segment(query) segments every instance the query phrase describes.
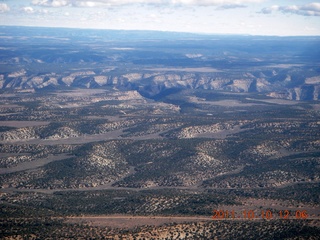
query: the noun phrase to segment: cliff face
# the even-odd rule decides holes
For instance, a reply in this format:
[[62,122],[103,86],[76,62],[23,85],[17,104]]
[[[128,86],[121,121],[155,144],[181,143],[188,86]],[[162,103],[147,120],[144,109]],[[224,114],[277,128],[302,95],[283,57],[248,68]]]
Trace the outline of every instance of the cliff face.
[[164,71],[155,71],[145,70],[128,72],[123,74],[110,71],[106,72],[100,70],[92,71],[76,72],[60,74],[54,73],[40,74],[36,75],[24,69],[19,71],[1,75],[0,80],[0,88],[5,89],[37,89],[63,87],[92,88],[99,88],[109,86],[125,90],[137,90],[145,96],[150,97],[156,96],[169,89],[204,89],[235,92],[255,92],[264,93],[269,96],[279,98],[294,100],[319,100],[320,92],[320,76],[304,77],[302,73],[302,68],[298,71],[283,70],[255,71],[242,73],[212,72]]
[[320,85],[312,85],[304,84],[304,85],[297,87],[287,89],[283,92],[269,92],[268,96],[276,98],[286,99],[293,100],[301,101],[302,100],[319,100],[320,98]]

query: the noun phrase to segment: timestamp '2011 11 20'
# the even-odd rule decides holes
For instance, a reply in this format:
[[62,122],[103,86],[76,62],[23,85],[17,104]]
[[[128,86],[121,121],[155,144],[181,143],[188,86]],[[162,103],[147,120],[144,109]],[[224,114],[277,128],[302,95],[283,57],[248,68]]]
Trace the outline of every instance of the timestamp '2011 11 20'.
[[214,209],[212,219],[216,220],[229,219],[248,219],[246,220],[255,219],[268,219],[266,220],[275,219],[306,219],[308,218],[308,214],[306,210],[298,210],[294,211],[284,210],[277,211],[265,210],[258,211],[250,210],[245,210],[238,212],[237,212],[233,210],[230,211],[226,210],[218,210]]

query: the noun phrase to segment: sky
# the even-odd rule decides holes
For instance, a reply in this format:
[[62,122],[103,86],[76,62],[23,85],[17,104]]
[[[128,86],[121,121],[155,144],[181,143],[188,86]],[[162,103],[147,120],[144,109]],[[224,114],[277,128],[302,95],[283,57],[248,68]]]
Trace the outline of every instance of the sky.
[[89,1],[81,0],[0,0],[0,25],[31,26],[85,28],[112,29],[139,30],[153,30],[216,34],[239,34],[262,35],[295,36],[320,35],[320,2],[301,0],[188,0],[93,0]]

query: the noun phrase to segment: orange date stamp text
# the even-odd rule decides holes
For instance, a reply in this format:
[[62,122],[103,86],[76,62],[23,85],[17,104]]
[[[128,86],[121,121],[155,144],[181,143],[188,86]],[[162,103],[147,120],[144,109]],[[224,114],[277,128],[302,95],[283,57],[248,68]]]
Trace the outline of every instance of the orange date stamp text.
[[294,211],[284,210],[275,211],[267,210],[244,210],[236,212],[237,211],[231,210],[232,211],[224,210],[218,210],[214,209],[212,213],[213,213],[212,219],[214,220],[235,219],[243,219],[247,220],[260,219],[264,219],[268,220],[275,219],[306,219],[308,218],[308,214],[306,210],[298,210]]

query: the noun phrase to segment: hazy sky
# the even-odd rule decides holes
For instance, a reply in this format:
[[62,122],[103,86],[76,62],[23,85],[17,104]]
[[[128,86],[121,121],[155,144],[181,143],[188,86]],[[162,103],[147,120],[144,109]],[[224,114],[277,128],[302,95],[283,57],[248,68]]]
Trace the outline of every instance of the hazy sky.
[[205,33],[213,33],[269,35],[320,35],[320,1],[316,2],[301,0],[188,0],[93,0],[89,1],[79,0],[0,0],[0,25],[43,26],[89,28],[154,30]]

